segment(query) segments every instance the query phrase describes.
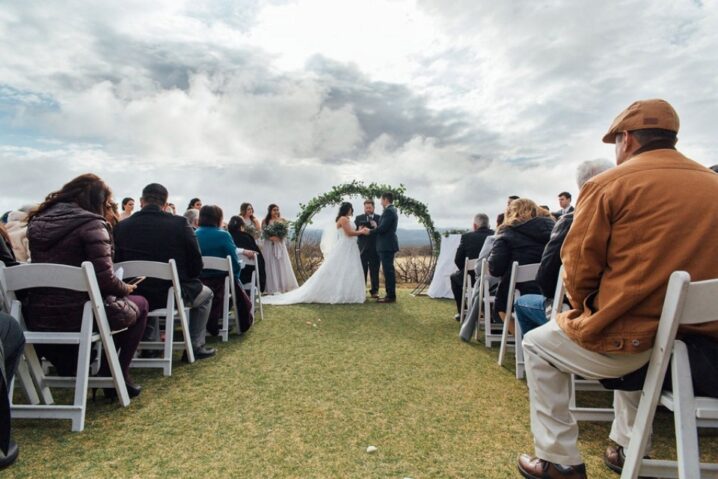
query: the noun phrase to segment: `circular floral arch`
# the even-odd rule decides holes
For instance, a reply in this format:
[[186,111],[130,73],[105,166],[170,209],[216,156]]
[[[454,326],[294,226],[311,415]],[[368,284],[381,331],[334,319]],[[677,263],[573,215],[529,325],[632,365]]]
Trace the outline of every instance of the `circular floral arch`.
[[324,208],[338,205],[348,196],[359,196],[363,198],[379,198],[384,192],[391,192],[394,197],[394,204],[401,213],[415,217],[421,225],[425,227],[432,250],[431,262],[426,274],[412,294],[419,294],[426,288],[433,275],[442,237],[436,229],[425,204],[407,196],[405,185],[397,187],[373,183],[367,185],[356,180],[349,183],[335,186],[328,192],[314,198],[306,204],[300,204],[300,212],[293,225],[295,244],[295,256],[297,264],[297,269],[303,280],[306,280],[308,275],[302,262],[300,251],[305,230],[312,222],[313,217]]

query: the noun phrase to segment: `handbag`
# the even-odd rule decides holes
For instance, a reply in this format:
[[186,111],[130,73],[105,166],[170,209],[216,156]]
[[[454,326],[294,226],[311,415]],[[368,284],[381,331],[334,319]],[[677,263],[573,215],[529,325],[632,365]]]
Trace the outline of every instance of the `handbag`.
[[106,314],[110,328],[114,331],[127,328],[135,324],[139,315],[139,309],[136,304],[131,301],[126,297],[116,297],[111,295],[104,298],[104,303]]

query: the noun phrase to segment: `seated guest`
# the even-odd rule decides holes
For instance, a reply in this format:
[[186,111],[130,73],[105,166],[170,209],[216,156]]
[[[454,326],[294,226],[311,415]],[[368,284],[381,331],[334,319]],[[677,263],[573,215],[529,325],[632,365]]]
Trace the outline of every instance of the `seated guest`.
[[[129,367],[145,328],[148,309],[146,298],[132,294],[137,286],[126,284],[114,275],[112,256],[112,239],[107,219],[112,202],[112,193],[108,186],[98,177],[92,174],[86,174],[78,177],[63,186],[61,190],[51,193],[42,204],[30,212],[27,232],[33,263],[54,263],[79,267],[85,261],[90,261],[93,265],[100,291],[105,300],[108,320],[113,330],[127,329],[112,335],[118,351],[119,361],[130,396],[137,396],[142,388],[134,385],[129,375]],[[87,299],[86,293],[52,288],[34,288],[26,291],[23,300],[23,313],[28,329],[34,331],[80,331],[84,304]],[[61,376],[75,376],[79,351],[77,345],[51,345],[39,344],[35,346],[39,355],[44,357],[53,364]],[[102,362],[100,376],[110,376],[107,360]],[[105,389],[105,395],[114,398],[116,393],[115,389]]]
[[[501,278],[496,294],[495,309],[498,316],[503,320],[505,316],[512,263],[516,261],[521,265],[539,263],[545,246],[549,239],[554,222],[545,211],[538,207],[531,199],[519,199],[511,202],[506,211],[504,223],[498,228],[497,235],[490,253],[488,260],[489,271],[492,276]],[[519,283],[515,286],[522,294],[539,293],[538,285],[534,282]],[[513,332],[512,320],[509,324],[509,330]]]
[[14,254],[11,243],[10,238],[5,229],[5,226],[0,222],[0,260],[4,265],[8,267],[17,265],[18,263]]
[[574,212],[574,208],[575,207],[571,206],[572,197],[570,193],[564,191],[559,194],[558,197],[560,209],[557,211],[552,213],[553,217],[559,218],[564,215],[570,213]]
[[[452,290],[459,313],[455,317],[456,321],[460,319],[464,268],[466,259],[476,259],[478,256],[485,242],[486,238],[494,234],[494,231],[489,228],[489,219],[486,214],[480,213],[474,216],[473,225],[473,231],[462,235],[455,255],[454,262],[459,270],[450,276]],[[474,271],[469,271],[470,280],[473,285],[476,276]]]
[[[253,235],[246,231],[246,225],[240,216],[233,216],[230,220],[227,229],[233,240],[237,248],[243,249],[245,251],[253,251],[255,254],[255,259],[259,269],[260,290],[264,293],[266,282],[266,275],[264,259],[260,249]],[[252,274],[255,270],[255,265],[245,265],[240,274],[240,280],[242,284],[248,284],[251,280]]]
[[[554,226],[550,239],[544,250],[536,280],[543,294],[532,294],[522,295],[516,300],[514,308],[518,322],[524,335],[531,330],[546,323],[550,317],[550,311],[558,279],[558,275],[562,264],[560,256],[561,248],[571,225],[573,221],[573,211],[561,216]],[[583,162],[579,165],[577,172],[577,181],[579,189],[590,179],[614,166],[608,160],[597,159]]]
[[[561,258],[565,266],[565,287],[573,309],[558,314],[556,320],[534,329],[524,337],[523,346],[530,400],[531,422],[536,456],[520,455],[518,469],[524,477],[585,478],[587,474],[577,443],[578,427],[570,408],[570,374],[577,374],[589,379],[619,378],[637,370],[649,361],[657,330],[670,275],[677,270],[687,271],[694,281],[718,278],[718,256],[714,255],[718,237],[718,175],[675,150],[680,120],[671,105],[661,99],[634,102],[615,119],[602,141],[615,145],[617,167],[588,181],[582,188],[572,224],[562,248]],[[642,391],[614,391],[615,416],[609,438],[617,444],[606,449],[604,461],[612,471],[622,471],[625,449],[629,443]],[[718,321],[679,327],[679,334],[702,336],[710,341],[718,341]],[[685,211],[701,211],[692,217],[687,235]]]
[[14,463],[18,456],[19,449],[17,445],[11,438],[11,415],[9,397],[9,387],[24,349],[25,339],[19,323],[10,315],[0,312],[0,469],[4,469]]
[[183,215],[187,222],[192,228],[196,230],[199,225],[199,210],[193,208],[185,211]]
[[[199,213],[199,225],[196,234],[202,256],[209,256],[223,258],[230,256],[234,275],[234,281],[239,281],[242,267],[239,262],[237,247],[229,233],[220,228],[223,220],[223,212],[219,206],[211,205],[203,205]],[[219,335],[220,327],[218,321],[222,316],[222,309],[224,298],[224,284],[225,272],[208,269],[204,269],[200,276],[203,284],[211,289],[214,295],[206,331],[215,336]],[[254,257],[254,251],[240,250],[240,254],[249,257]]]
[[[202,257],[195,233],[184,218],[162,211],[167,203],[168,191],[164,186],[154,183],[145,187],[140,201],[141,210],[119,223],[115,229],[116,255],[116,262],[139,260],[167,263],[171,259],[175,260],[181,286],[181,291],[185,306],[190,308],[189,326],[192,345],[195,359],[204,359],[215,355],[215,349],[205,347],[206,328],[213,297],[212,291],[198,279],[203,268]],[[151,310],[166,307],[166,299],[169,282],[147,278],[140,286],[138,292],[147,298]],[[150,340],[159,340],[159,331],[157,323],[152,323],[144,337]]]

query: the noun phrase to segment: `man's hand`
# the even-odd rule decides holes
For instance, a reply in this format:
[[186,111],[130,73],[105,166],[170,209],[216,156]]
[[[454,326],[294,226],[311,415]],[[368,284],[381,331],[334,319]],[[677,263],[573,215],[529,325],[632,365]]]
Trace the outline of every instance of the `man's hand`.
[[128,288],[129,289],[128,294],[131,294],[137,289],[138,285],[136,284],[132,284],[126,283],[126,284]]

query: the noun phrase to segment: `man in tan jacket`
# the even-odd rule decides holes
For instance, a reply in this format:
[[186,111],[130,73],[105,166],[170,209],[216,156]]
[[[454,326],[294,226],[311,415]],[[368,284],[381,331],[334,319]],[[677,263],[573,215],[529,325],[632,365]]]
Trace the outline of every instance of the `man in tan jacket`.
[[[571,373],[589,379],[617,378],[635,371],[647,363],[656,333],[670,273],[677,270],[688,271],[693,281],[718,278],[718,175],[675,151],[679,121],[673,107],[663,100],[647,100],[634,103],[615,119],[602,141],[615,144],[617,167],[593,178],[581,189],[573,224],[562,249],[566,290],[574,309],[558,315],[557,319],[525,335],[523,343],[531,405],[531,423],[534,436],[536,457],[520,455],[518,468],[525,478],[585,478],[586,470],[577,447],[578,427],[569,409],[569,386]],[[619,473],[623,465],[623,447],[627,448],[641,392],[615,391],[614,396],[615,417],[609,437],[619,446],[608,448],[603,460],[610,469]],[[718,339],[717,322],[680,329],[684,333],[702,334]],[[696,212],[687,218],[685,211]]]

